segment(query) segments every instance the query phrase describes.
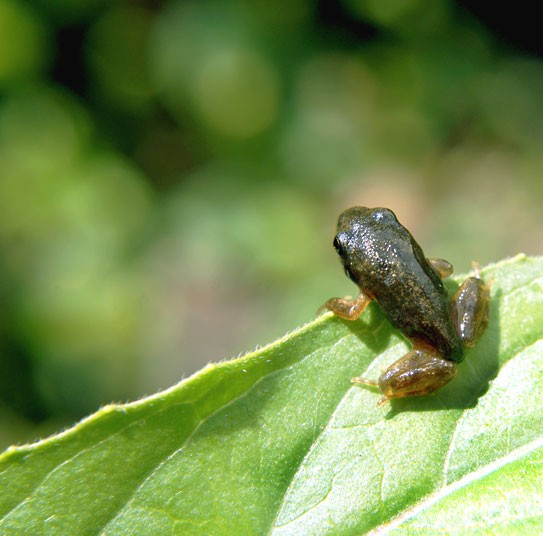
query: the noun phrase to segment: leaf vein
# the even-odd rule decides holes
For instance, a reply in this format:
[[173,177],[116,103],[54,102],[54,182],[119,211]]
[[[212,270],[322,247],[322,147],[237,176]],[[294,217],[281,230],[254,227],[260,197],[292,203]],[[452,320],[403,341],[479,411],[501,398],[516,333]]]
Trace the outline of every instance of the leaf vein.
[[512,451],[506,455],[468,474],[456,481],[441,488],[435,492],[425,497],[420,501],[384,525],[377,527],[368,534],[373,535],[381,535],[401,526],[401,524],[417,515],[419,513],[435,504],[442,499],[479,479],[486,477],[493,472],[506,466],[539,449],[543,448],[543,436],[535,440]]

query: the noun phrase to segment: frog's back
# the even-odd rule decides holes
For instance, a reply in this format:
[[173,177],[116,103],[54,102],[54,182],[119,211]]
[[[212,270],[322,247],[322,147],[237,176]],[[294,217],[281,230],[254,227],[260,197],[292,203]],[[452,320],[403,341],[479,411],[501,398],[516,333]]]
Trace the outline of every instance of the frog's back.
[[[374,295],[375,299],[391,323],[401,331],[406,336],[415,341],[423,341],[436,348],[443,357],[458,362],[463,359],[463,348],[452,322],[450,315],[450,302],[448,294],[437,274],[433,272],[433,268],[426,261],[428,272],[423,269],[424,275],[416,272],[405,275],[401,284],[394,282],[383,292],[377,291]],[[393,271],[388,275],[394,275]]]
[[450,317],[450,299],[440,277],[427,260],[420,247],[406,229],[401,226],[397,229],[378,229],[372,228],[366,239],[361,241],[358,262],[366,267],[364,276],[359,278],[358,285],[362,291],[377,301],[390,322],[406,336],[415,341],[422,341],[436,348],[443,357],[457,362],[463,359],[463,348]]

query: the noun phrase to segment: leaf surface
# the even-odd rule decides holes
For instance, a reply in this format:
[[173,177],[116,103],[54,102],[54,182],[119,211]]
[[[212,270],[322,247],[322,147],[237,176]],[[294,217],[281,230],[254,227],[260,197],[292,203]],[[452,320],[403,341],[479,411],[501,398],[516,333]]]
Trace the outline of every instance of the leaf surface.
[[32,445],[9,448],[0,458],[0,534],[8,534],[343,534],[382,533],[415,534],[529,531],[542,526],[543,504],[543,333],[543,258],[516,257],[483,269],[483,278],[493,281],[490,321],[486,334],[468,354],[455,379],[434,396],[395,401],[386,408],[375,407],[380,395],[373,390],[350,385],[351,376],[373,377],[408,350],[408,346],[373,304],[357,322],[345,322],[327,313],[272,344],[238,359],[209,366],[169,390],[131,404],[106,406],[71,429]]

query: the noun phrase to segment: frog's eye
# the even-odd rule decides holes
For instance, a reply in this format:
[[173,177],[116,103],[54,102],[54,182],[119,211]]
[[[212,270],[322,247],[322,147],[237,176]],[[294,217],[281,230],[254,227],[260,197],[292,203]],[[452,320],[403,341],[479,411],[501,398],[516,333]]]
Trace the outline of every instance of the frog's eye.
[[374,210],[371,217],[375,221],[383,223],[393,223],[397,222],[395,214],[390,210],[386,208],[379,208]]
[[338,238],[338,236],[337,235],[334,239],[333,244],[334,247],[339,254],[341,254],[343,250],[342,244],[341,243]]

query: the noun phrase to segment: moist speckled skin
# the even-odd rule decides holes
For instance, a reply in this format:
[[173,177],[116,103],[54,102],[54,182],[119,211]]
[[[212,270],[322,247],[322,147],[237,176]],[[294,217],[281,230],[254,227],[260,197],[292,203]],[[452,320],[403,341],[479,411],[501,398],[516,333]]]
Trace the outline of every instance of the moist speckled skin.
[[462,361],[464,357],[464,348],[451,319],[451,300],[438,274],[426,259],[422,250],[407,229],[400,224],[391,210],[383,208],[352,207],[340,215],[334,246],[340,256],[347,274],[358,286],[363,293],[377,302],[391,323],[415,344],[422,343],[436,349],[443,358],[456,362]]

